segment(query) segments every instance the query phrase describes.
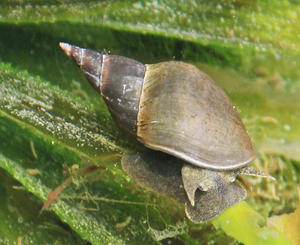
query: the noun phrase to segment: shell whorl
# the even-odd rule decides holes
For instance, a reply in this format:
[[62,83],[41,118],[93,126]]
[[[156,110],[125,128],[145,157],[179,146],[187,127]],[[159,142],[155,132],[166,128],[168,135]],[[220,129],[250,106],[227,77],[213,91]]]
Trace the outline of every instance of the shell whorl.
[[233,107],[224,91],[204,73],[194,66],[186,63],[175,61],[171,61],[150,65],[146,65],[146,71],[145,78],[140,100],[140,109],[138,115],[138,127],[137,134],[138,140],[151,149],[162,151],[182,159],[199,167],[216,170],[231,170],[243,167],[248,165],[256,158],[251,142],[237,111]]
[[84,73],[87,79],[97,92],[101,93],[107,105],[110,112],[116,123],[121,129],[134,138],[136,138],[137,124],[137,116],[139,108],[139,101],[145,73],[145,66],[139,62],[126,57],[114,55],[103,55],[97,52],[87,49],[80,48],[66,43],[60,43],[60,46],[67,55],[72,58]]
[[87,49],[85,49],[65,43],[61,42],[59,45],[66,54],[75,61],[75,62],[80,68],[84,73],[86,77],[90,84],[94,87],[96,91],[100,93],[101,79],[101,74],[103,62],[103,55],[97,52]]

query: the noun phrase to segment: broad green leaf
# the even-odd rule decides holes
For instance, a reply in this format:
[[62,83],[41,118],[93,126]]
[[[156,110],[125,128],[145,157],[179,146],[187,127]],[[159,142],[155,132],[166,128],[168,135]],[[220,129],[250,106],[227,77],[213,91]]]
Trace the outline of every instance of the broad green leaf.
[[27,0],[12,2],[8,0],[4,0],[1,10],[1,22],[17,22],[65,21],[87,23],[95,25],[105,25],[119,29],[132,30],[136,32],[153,33],[206,43],[221,42],[231,45],[233,43],[261,48],[283,48],[299,51],[299,36],[292,33],[297,27],[300,8],[296,1],[253,1],[205,1],[199,2],[191,0],[185,1],[157,0],[139,1],[77,1],[73,0],[57,1]]
[[[78,232],[83,239],[87,239],[94,244],[106,244],[110,243],[115,244],[123,244],[130,236],[123,234],[114,234],[118,230],[114,228],[118,221],[116,219],[114,224],[113,222],[113,217],[116,216],[117,210],[112,204],[108,204],[97,207],[98,210],[101,214],[96,217],[91,213],[86,212],[75,206],[73,201],[73,205],[69,205],[62,201],[59,201],[52,205],[52,209],[60,218],[60,219],[68,224],[70,224],[71,228]],[[45,200],[49,189],[41,181],[27,173],[24,168],[16,163],[1,156],[0,159],[0,166],[9,172],[11,175],[20,180],[25,189]],[[138,230],[135,230],[135,236],[138,236]],[[137,240],[143,240],[147,237],[144,237]],[[151,242],[149,238],[144,241]],[[120,213],[119,216],[114,218],[120,218]]]
[[2,169],[0,169],[0,177],[1,181],[0,186],[1,193],[0,200],[0,244],[6,245],[17,244],[18,238],[21,242],[21,244],[58,244],[62,245],[67,244],[75,244],[73,245],[85,244],[85,242],[81,239],[64,224],[54,215],[50,213],[39,215],[37,213],[40,208],[40,200],[28,192],[25,191],[23,186],[12,178]]
[[244,202],[238,204],[232,208],[225,210],[223,214],[214,220],[213,222],[216,227],[220,227],[229,235],[233,236],[240,242],[246,245],[293,245],[293,243],[285,238],[284,235],[279,232],[274,228],[270,227],[264,227],[264,219],[250,207]]

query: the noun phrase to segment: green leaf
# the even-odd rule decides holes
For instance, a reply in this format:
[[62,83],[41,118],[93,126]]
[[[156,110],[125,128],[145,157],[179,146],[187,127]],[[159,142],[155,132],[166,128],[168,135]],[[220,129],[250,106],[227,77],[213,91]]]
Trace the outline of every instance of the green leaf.
[[[112,220],[105,216],[115,214],[117,210],[113,208],[111,204],[105,207],[101,206],[100,209],[105,209],[105,213],[100,214],[98,213],[100,221],[93,215],[83,211],[71,205],[69,205],[62,201],[58,201],[53,205],[51,209],[59,216],[61,220],[65,222],[71,226],[71,228],[78,232],[83,239],[87,239],[94,244],[112,243],[113,244],[123,244],[124,242],[125,236],[121,237],[117,237],[121,235],[114,234],[114,224],[111,223]],[[46,199],[49,189],[34,177],[27,173],[25,169],[20,166],[16,163],[1,156],[0,159],[0,166],[9,172],[11,175],[20,180],[25,189],[31,192],[39,197],[44,200]],[[149,239],[144,242],[150,242]],[[110,218],[114,216],[110,216]]]
[[299,36],[293,34],[297,24],[297,20],[300,10],[299,5],[295,2],[286,0],[278,2],[269,0],[264,2],[257,1],[203,1],[199,3],[194,1],[175,1],[168,0],[160,1],[150,0],[141,2],[133,1],[77,1],[73,0],[55,1],[28,0],[18,3],[6,0],[1,10],[1,18],[3,22],[17,22],[65,21],[85,23],[96,25],[104,25],[120,29],[132,30],[136,32],[152,33],[205,43],[220,42],[225,43],[230,46],[237,44],[262,48],[282,48],[299,51]]
[[293,243],[287,240],[280,232],[273,228],[269,227],[263,227],[265,222],[262,216],[257,213],[249,206],[245,202],[241,202],[243,203],[238,204],[232,208],[227,209],[224,213],[213,221],[213,223],[216,227],[220,227],[229,235],[233,236],[240,242],[246,245],[292,245]]
[[[0,224],[0,243],[9,245],[14,243],[17,244],[18,238],[22,244],[69,244],[85,244],[85,241],[79,238],[79,236],[72,232],[54,215],[50,213],[39,215],[37,213],[40,207],[40,201],[35,197],[24,190],[20,183],[11,178],[3,169],[0,169],[0,176],[1,180],[0,187],[1,192],[0,201],[0,218],[2,222]],[[3,160],[1,156],[1,161]]]

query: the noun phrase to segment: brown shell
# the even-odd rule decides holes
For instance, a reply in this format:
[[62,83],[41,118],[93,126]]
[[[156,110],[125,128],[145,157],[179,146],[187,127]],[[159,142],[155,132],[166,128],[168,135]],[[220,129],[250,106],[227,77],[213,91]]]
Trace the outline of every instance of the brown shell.
[[143,87],[140,99],[140,106],[138,115],[137,132],[138,140],[150,148],[168,153],[185,160],[197,166],[217,170],[229,170],[239,168],[248,164],[255,159],[255,154],[252,147],[251,141],[237,112],[224,92],[205,74],[192,65],[180,62],[164,62],[152,65],[146,65],[146,70]]

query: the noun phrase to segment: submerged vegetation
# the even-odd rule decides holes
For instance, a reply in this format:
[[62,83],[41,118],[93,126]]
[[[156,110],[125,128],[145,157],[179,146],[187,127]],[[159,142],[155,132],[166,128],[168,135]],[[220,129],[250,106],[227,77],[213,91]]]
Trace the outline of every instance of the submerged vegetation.
[[[159,243],[186,244],[250,244],[299,244],[299,225],[298,190],[300,171],[300,54],[300,35],[296,35],[299,31],[300,5],[295,1],[232,1],[173,1],[169,0],[125,1],[90,1],[60,0],[56,1],[22,0],[15,1],[3,0],[0,5],[0,180],[0,244],[87,244],[155,244]],[[276,181],[243,176],[240,181],[248,190],[248,200],[226,211],[214,221],[203,224],[193,224],[185,218],[183,206],[173,200],[140,187],[121,170],[120,155],[138,148],[117,129],[103,101],[85,80],[82,74],[57,46],[61,40],[104,53],[123,55],[147,63],[155,63],[168,60],[179,60],[193,64],[210,75],[226,92],[240,113],[258,154],[258,158],[253,165],[276,178]],[[40,212],[50,192],[67,181],[47,211]],[[90,165],[103,166],[99,169],[83,174],[77,174]]]

